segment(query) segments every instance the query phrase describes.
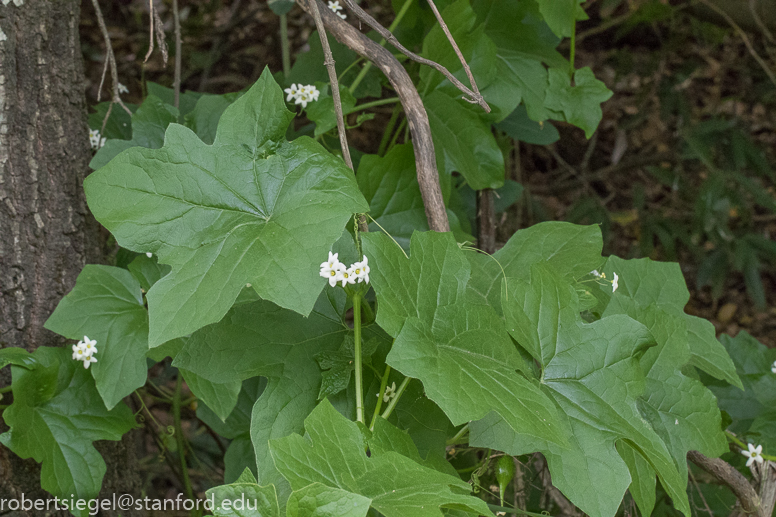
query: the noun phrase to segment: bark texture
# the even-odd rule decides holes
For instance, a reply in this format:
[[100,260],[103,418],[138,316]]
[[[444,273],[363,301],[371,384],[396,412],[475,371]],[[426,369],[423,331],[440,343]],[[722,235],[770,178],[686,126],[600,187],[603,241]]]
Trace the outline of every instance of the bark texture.
[[[30,351],[40,346],[58,346],[64,342],[60,337],[44,329],[43,324],[61,299],[72,287],[84,264],[101,262],[103,257],[99,226],[88,212],[82,186],[90,157],[83,66],[78,32],[80,0],[12,0],[6,5],[0,4],[0,166],[0,347],[22,347]],[[39,465],[32,460],[24,461],[0,445],[0,497],[46,498],[46,494],[41,490]],[[106,442],[100,445],[108,465],[105,484],[116,490],[133,492],[139,484],[132,463],[134,456],[125,444]],[[10,383],[9,367],[0,371],[0,387]],[[0,417],[0,432],[7,429]]]

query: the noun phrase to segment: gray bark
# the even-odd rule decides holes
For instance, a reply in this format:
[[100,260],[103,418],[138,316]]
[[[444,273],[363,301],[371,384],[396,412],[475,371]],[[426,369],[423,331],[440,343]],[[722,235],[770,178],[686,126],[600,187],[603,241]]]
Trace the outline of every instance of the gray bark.
[[[83,67],[79,38],[80,0],[12,0],[6,6],[0,4],[0,177],[0,347],[22,347],[30,351],[40,346],[60,346],[64,339],[42,328],[59,301],[72,287],[84,264],[103,261],[100,228],[88,211],[82,186],[90,157]],[[40,466],[32,460],[22,460],[0,445],[0,497],[46,498],[46,494],[40,489]],[[133,464],[135,460],[134,449],[125,443],[104,442],[99,445],[108,465],[105,486],[115,491],[138,492],[138,481]],[[10,383],[9,367],[0,371],[0,387]],[[0,417],[0,433],[7,428]]]

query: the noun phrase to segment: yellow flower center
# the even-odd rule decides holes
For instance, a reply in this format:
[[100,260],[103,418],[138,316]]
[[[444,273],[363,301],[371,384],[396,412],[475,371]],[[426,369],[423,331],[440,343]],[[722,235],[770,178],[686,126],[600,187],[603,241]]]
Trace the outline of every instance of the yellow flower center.
[[360,274],[361,272],[361,270],[360,269],[356,269],[355,272],[356,274]]
[[331,277],[336,276],[336,272],[332,270],[330,273],[330,275],[333,276]]

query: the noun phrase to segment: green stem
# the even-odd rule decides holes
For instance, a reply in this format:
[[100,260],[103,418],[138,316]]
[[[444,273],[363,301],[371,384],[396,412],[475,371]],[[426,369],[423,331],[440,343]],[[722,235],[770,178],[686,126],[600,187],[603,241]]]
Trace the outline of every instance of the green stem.
[[388,147],[386,150],[386,153],[391,150],[398,140],[398,136],[402,133],[407,123],[407,119],[403,118],[394,134]]
[[384,156],[387,148],[390,142],[391,136],[399,117],[402,112],[401,104],[397,104],[394,108],[390,119],[387,125],[383,136],[379,146],[378,153],[379,156]]
[[8,392],[12,391],[12,386],[9,385],[9,386],[2,388],[0,388],[0,394],[8,393]]
[[379,414],[382,407],[384,394],[391,369],[387,364],[385,371],[382,377],[380,388],[378,392],[378,399],[373,415],[370,425],[370,430],[373,430],[375,425],[376,419]]
[[173,411],[176,441],[181,464],[182,479],[186,496],[191,500],[194,500],[192,487],[189,476],[185,453],[186,450],[181,422],[181,391],[183,378],[179,371],[176,388],[173,400]]
[[280,15],[281,47],[282,53],[282,62],[284,77],[288,79],[290,75],[290,71],[291,67],[290,62],[290,44],[288,36],[288,30],[287,15],[285,14]]
[[575,69],[574,65],[575,59],[576,30],[576,21],[574,20],[572,24],[572,32],[570,40],[570,54],[569,58],[570,66],[570,74],[573,78],[573,76]]
[[457,432],[455,436],[448,440],[447,441],[446,445],[450,446],[458,444],[460,439],[469,431],[469,424],[467,423]]
[[9,407],[11,405],[0,405],[0,411],[1,411]]
[[[392,33],[405,15],[413,1],[411,0],[407,0],[402,7],[394,20],[389,27],[388,30]],[[372,66],[372,62],[368,62],[361,70],[349,88],[350,93],[352,94],[364,78]],[[386,40],[383,38],[380,42],[380,46],[385,46]]]
[[406,376],[397,390],[395,395],[389,404],[382,416],[386,421],[395,408],[404,391],[412,378]]
[[355,110],[359,111],[388,104],[397,103],[401,100],[397,97],[393,97],[395,98],[382,99],[370,102],[355,106]]
[[[725,434],[727,435],[728,439],[734,443],[743,450],[748,450],[748,445],[739,439],[732,433],[729,431],[725,430]],[[776,461],[776,456],[762,454],[763,459],[770,461]]]
[[369,304],[365,299],[362,299],[362,303],[361,306],[364,313],[363,321],[367,322],[367,324],[372,324],[375,320],[375,315],[373,310]]
[[353,298],[354,332],[355,346],[355,378],[356,400],[356,406],[357,420],[365,425],[364,413],[363,392],[362,384],[363,382],[362,361],[361,334],[361,304],[362,294],[355,294]]

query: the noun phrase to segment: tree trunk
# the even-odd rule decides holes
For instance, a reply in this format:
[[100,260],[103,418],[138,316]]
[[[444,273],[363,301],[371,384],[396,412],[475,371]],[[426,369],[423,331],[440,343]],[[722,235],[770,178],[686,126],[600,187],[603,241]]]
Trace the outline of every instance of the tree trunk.
[[[73,286],[84,264],[104,261],[99,227],[88,211],[82,186],[90,158],[83,67],[79,38],[80,0],[5,0],[0,6],[0,347],[22,347],[30,351],[40,346],[61,346],[65,340],[43,328],[43,324],[61,299]],[[41,488],[39,465],[32,460],[23,461],[0,445],[0,497],[46,498]],[[133,448],[125,443],[106,442],[98,445],[108,465],[105,483],[113,491],[138,493],[138,485]],[[0,387],[10,383],[9,367],[0,371]],[[0,432],[8,429],[0,418]]]

